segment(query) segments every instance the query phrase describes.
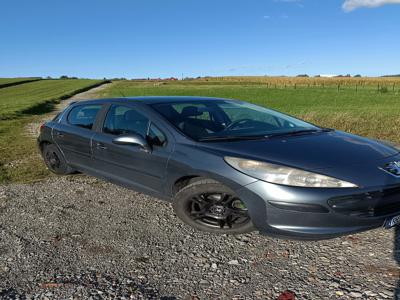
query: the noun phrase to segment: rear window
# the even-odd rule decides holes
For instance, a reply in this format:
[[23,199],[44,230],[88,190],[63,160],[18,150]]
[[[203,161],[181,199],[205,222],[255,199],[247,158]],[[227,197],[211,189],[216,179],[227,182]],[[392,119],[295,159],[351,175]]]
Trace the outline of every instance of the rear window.
[[77,106],[73,108],[70,112],[68,116],[68,123],[72,125],[88,129],[92,129],[93,126],[96,119],[96,117],[101,108],[101,105],[80,105],[82,106]]

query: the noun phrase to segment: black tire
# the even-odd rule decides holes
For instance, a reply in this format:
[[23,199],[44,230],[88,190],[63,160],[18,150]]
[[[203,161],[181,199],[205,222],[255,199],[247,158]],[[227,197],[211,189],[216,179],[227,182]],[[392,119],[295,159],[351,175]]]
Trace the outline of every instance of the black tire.
[[[231,234],[240,234],[254,231],[254,227],[248,214],[247,209],[244,204],[235,194],[232,190],[216,181],[208,179],[203,179],[191,183],[182,189],[174,196],[173,207],[176,214],[183,222],[199,230],[212,233]],[[232,205],[237,206],[239,202],[240,209]]]
[[73,169],[69,167],[63,155],[58,148],[58,147],[53,144],[48,144],[43,147],[43,157],[46,165],[49,170],[54,173],[60,175],[65,175],[73,173],[74,171]]

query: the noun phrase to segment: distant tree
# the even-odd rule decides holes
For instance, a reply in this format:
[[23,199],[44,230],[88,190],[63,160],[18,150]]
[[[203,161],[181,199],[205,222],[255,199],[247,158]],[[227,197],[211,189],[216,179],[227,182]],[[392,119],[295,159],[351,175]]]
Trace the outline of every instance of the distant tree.
[[301,74],[297,75],[297,77],[309,77],[309,75],[305,74]]
[[322,76],[320,75],[315,75],[314,77],[318,78]]
[[400,77],[400,74],[395,74],[393,75],[384,75],[381,77]]
[[51,76],[47,76],[46,79],[52,79],[52,77]]
[[69,79],[69,77],[67,75],[63,75],[58,78],[60,79]]
[[353,77],[357,77],[356,78],[362,77],[360,74],[358,74]]

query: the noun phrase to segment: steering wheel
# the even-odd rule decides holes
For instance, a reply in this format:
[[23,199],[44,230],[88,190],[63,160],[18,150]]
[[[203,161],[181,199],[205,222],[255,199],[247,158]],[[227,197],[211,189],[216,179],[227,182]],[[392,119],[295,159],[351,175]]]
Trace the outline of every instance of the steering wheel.
[[242,120],[238,120],[233,122],[226,127],[225,128],[224,130],[229,130],[238,126],[249,122],[253,122],[253,120],[251,119],[240,119]]

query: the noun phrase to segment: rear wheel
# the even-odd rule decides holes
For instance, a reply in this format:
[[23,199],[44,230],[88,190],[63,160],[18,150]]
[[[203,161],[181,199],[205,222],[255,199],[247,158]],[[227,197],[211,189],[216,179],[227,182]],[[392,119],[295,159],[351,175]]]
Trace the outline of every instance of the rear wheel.
[[44,146],[43,151],[43,157],[46,165],[49,170],[54,173],[60,175],[64,175],[73,173],[74,171],[73,169],[69,167],[64,157],[60,151],[56,146],[52,144],[49,144]]
[[248,211],[244,203],[237,197],[233,191],[220,183],[213,180],[203,179],[192,183],[185,187],[176,194],[173,205],[175,213],[184,222],[199,230],[215,233],[236,234],[250,232],[254,230]]

